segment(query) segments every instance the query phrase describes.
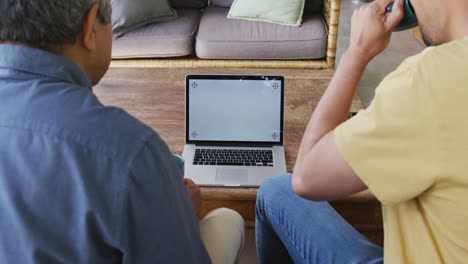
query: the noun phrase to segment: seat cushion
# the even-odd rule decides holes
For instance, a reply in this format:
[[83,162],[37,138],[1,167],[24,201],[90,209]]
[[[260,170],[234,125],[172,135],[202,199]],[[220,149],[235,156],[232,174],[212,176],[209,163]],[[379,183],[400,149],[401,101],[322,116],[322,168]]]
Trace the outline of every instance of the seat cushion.
[[113,40],[112,58],[143,58],[171,57],[184,56],[193,54],[194,38],[197,30],[201,15],[201,10],[193,9],[177,9],[178,17],[177,19],[170,21],[152,24],[132,31],[118,38]]
[[196,54],[199,58],[212,59],[316,59],[325,57],[328,31],[322,16],[319,14],[304,14],[303,19],[302,26],[298,27],[286,26],[263,22],[256,22],[226,18],[229,8],[211,6],[206,9],[202,16],[197,34],[195,47]]

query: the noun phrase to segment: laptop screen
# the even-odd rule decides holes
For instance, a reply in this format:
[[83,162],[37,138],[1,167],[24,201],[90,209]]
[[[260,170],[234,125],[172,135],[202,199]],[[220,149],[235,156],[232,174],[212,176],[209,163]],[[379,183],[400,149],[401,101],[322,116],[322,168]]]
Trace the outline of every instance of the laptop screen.
[[225,76],[217,75],[210,76],[204,75],[188,75],[186,79],[186,141],[190,143],[202,142],[237,143],[263,143],[282,144],[284,78],[280,76],[237,76],[229,75]]

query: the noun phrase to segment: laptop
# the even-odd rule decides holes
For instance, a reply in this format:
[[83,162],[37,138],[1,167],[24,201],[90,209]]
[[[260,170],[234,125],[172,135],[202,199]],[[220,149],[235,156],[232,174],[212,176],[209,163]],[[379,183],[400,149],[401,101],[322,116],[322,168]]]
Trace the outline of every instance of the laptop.
[[202,186],[258,187],[267,177],[286,173],[286,168],[283,139],[284,80],[283,76],[252,76],[230,75],[186,75],[186,89],[185,144],[183,155],[185,162],[185,177],[192,179],[195,183]]

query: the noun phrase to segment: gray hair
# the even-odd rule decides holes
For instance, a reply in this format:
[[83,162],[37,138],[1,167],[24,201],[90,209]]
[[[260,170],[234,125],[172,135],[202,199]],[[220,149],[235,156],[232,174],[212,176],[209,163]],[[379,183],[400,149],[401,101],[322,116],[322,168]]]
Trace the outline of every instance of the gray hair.
[[105,24],[109,23],[111,19],[110,0],[7,0],[0,0],[0,42],[17,42],[26,44],[43,49],[48,49],[52,47],[60,47],[65,44],[74,44],[76,36],[81,32],[82,20],[84,16],[91,6],[96,2],[99,4],[98,19],[100,23]]

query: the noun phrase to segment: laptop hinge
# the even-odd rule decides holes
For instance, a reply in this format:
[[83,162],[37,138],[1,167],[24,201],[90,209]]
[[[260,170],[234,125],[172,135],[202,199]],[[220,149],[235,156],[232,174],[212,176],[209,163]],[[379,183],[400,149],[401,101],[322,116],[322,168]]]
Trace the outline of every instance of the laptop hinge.
[[244,143],[246,142],[240,143],[223,143],[219,142],[213,143],[209,143],[203,142],[205,143],[196,143],[195,146],[198,147],[242,147],[265,148],[270,148],[276,145],[280,145],[279,144],[265,143]]

